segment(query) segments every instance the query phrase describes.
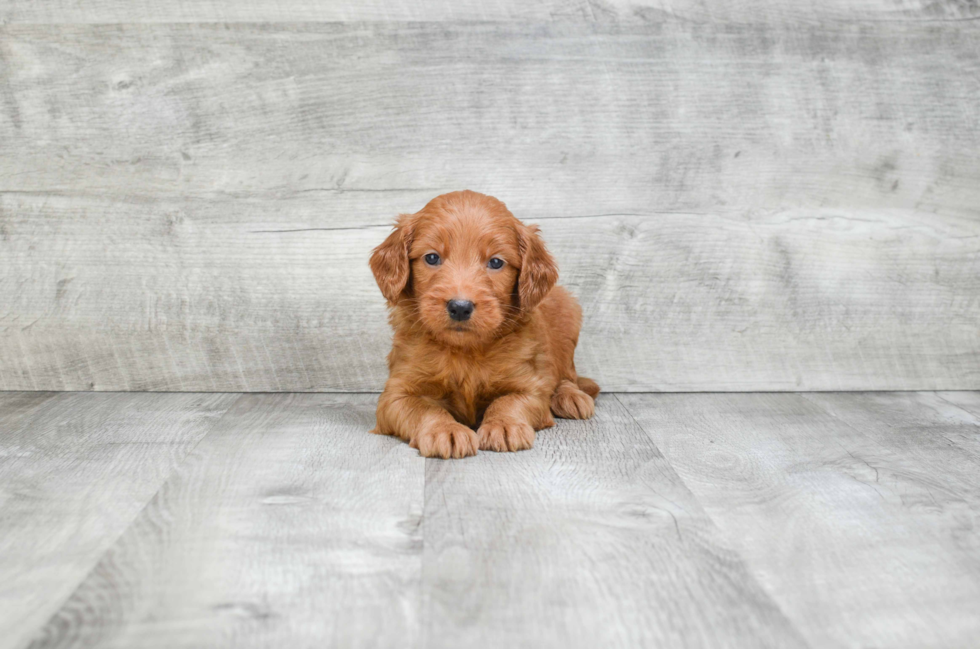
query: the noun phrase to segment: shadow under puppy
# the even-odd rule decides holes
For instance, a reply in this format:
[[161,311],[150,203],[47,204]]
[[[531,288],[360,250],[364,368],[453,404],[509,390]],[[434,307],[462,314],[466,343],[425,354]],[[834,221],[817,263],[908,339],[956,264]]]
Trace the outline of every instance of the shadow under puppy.
[[515,451],[532,447],[536,431],[554,425],[553,416],[584,420],[594,414],[594,397],[601,391],[594,381],[577,375],[573,360],[581,323],[581,307],[565,289],[555,286],[558,275],[557,265],[539,237],[537,227],[523,225],[498,199],[471,191],[460,191],[437,196],[418,213],[400,216],[392,233],[372,254],[369,265],[390,308],[390,321],[394,330],[393,347],[388,359],[390,375],[377,406],[377,427],[371,432],[399,436],[426,457],[459,458],[476,454],[477,450]]

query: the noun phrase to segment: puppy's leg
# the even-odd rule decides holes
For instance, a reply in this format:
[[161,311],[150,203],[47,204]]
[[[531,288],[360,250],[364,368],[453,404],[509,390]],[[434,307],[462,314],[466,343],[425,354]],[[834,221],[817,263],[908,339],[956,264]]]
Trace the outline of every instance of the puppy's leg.
[[457,422],[448,411],[428,399],[387,387],[379,399],[377,411],[377,425],[372,433],[393,435],[409,442],[410,446],[419,450],[420,454],[425,457],[460,458],[476,454],[479,446],[477,435],[471,428]]
[[549,410],[547,399],[537,396],[520,393],[513,393],[498,398],[492,402],[485,412],[482,424],[477,432],[481,449],[499,451],[515,451],[532,448],[535,437],[535,430],[552,426],[554,421]]
[[542,304],[542,311],[546,316],[545,321],[549,327],[550,347],[554,363],[561,381],[552,398],[551,409],[558,417],[582,419],[591,417],[594,410],[593,400],[601,390],[595,381],[578,375],[574,364],[574,354],[578,340],[581,321],[581,309],[577,302],[567,291],[560,287],[555,287]]
[[555,416],[568,419],[587,419],[592,417],[594,413],[594,399],[575,383],[568,380],[562,380],[559,384],[551,398],[551,410]]

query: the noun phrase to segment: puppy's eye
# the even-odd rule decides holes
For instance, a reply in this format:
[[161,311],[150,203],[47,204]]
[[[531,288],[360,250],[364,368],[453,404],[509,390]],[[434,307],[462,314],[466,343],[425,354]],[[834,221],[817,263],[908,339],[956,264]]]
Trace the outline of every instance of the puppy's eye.
[[505,262],[501,258],[494,257],[489,260],[487,265],[491,269],[496,270],[502,268]]
[[440,256],[436,253],[429,253],[424,256],[424,260],[428,265],[433,266],[439,265],[440,261],[441,261]]

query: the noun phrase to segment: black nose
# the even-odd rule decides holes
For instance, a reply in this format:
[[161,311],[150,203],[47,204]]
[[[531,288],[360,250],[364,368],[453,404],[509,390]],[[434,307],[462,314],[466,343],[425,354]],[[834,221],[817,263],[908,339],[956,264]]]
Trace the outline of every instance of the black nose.
[[447,310],[451,318],[456,321],[465,321],[470,318],[474,310],[474,304],[470,301],[454,299],[447,302]]

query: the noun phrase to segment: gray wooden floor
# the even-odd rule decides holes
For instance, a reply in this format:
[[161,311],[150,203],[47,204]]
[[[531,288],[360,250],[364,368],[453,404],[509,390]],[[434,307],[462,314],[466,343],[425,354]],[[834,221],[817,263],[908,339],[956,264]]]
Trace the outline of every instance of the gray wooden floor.
[[482,453],[464,461],[425,460],[397,440],[370,435],[376,394],[0,393],[0,646],[226,647],[519,647],[976,647],[980,633],[980,393],[976,392],[601,395],[595,420],[560,424],[540,434],[534,450],[513,454]]

